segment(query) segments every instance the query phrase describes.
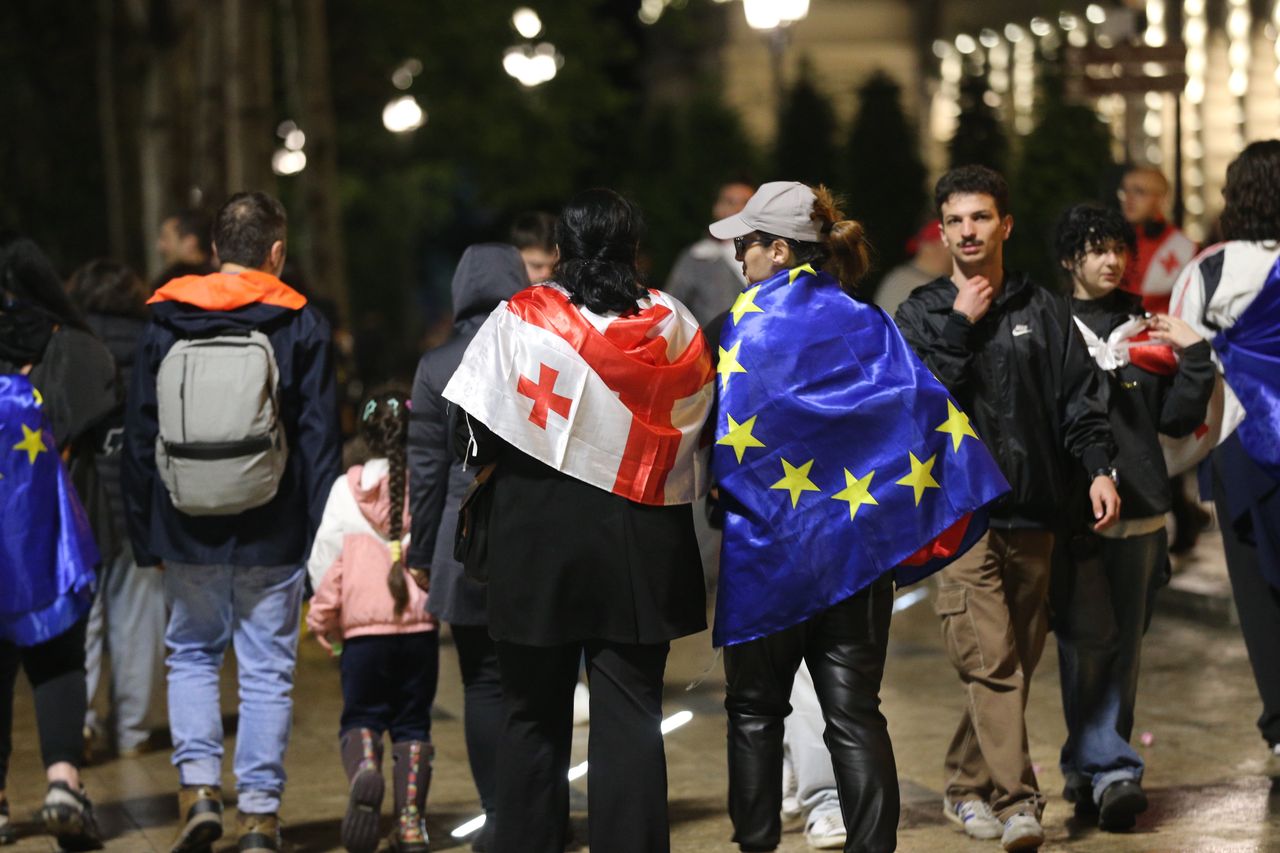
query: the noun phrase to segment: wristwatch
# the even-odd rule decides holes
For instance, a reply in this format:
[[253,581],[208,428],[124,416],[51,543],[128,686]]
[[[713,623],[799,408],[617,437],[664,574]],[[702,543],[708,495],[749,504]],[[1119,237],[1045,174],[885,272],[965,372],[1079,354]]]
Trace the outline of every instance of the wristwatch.
[[1113,466],[1096,469],[1092,474],[1091,480],[1101,476],[1105,476],[1111,479],[1114,485],[1118,487],[1119,483],[1118,470]]

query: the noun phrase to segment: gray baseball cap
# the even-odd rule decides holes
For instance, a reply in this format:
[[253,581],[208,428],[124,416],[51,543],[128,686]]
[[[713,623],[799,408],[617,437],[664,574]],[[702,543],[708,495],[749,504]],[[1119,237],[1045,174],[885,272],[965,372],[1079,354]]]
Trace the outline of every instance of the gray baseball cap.
[[811,218],[816,197],[810,187],[798,182],[780,181],[762,184],[739,213],[711,224],[708,231],[717,239],[726,240],[759,231],[772,235],[807,242],[823,242],[822,221]]

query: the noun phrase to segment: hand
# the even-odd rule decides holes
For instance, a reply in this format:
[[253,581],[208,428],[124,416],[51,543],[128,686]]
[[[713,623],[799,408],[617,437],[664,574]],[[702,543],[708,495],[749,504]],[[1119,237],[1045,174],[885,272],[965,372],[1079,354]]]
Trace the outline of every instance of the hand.
[[430,587],[430,572],[429,568],[408,568],[407,571],[413,582],[425,593],[429,593]]
[[1150,335],[1151,339],[1167,343],[1180,350],[1185,349],[1204,340],[1189,324],[1179,318],[1163,314],[1159,314],[1149,322]]
[[332,644],[324,633],[316,632],[313,635],[317,641],[324,649],[332,654]]
[[1101,475],[1094,478],[1089,490],[1089,494],[1096,522],[1094,526],[1094,531],[1101,531],[1111,526],[1118,520],[1121,502],[1115,484],[1109,476]]
[[994,290],[986,277],[979,275],[965,280],[958,288],[958,292],[953,305],[953,310],[964,315],[972,323],[977,323],[988,311],[991,306],[994,296]]

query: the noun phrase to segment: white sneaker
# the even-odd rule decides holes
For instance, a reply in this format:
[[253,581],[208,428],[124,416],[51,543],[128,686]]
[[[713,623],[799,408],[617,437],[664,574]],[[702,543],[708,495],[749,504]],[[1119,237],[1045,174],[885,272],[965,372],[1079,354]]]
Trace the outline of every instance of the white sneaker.
[[783,796],[781,808],[781,817],[784,822],[794,820],[801,816],[803,810],[798,799],[798,780],[789,756],[784,753],[782,779],[782,790]]
[[944,797],[944,812],[947,818],[960,826],[969,837],[982,840],[989,840],[1001,837],[1005,826],[997,819],[987,803],[980,800],[966,800],[954,803]]
[[578,726],[588,724],[590,715],[590,695],[588,685],[580,681],[575,686],[573,702],[573,725]]
[[1018,813],[1006,820],[1001,840],[1002,845],[1005,851],[1037,850],[1044,842],[1045,838],[1044,831],[1037,818],[1031,815]]
[[810,847],[818,849],[842,849],[845,845],[847,835],[841,812],[836,808],[810,815],[810,820],[805,833],[806,841]]

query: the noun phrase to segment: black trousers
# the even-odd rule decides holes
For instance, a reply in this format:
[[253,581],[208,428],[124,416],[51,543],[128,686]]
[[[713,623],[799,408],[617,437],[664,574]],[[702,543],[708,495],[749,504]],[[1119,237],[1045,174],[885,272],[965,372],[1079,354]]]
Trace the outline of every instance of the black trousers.
[[612,853],[665,853],[670,850],[665,756],[661,731],[663,677],[669,644],[633,645],[591,641],[548,647],[533,647],[499,641],[497,645],[504,694],[505,720],[499,755],[496,830],[491,849],[495,853],[560,853],[564,850],[569,802],[568,772],[570,760],[573,697],[580,659],[585,655],[591,693],[588,796],[590,849]]
[[430,740],[431,709],[437,689],[438,673],[438,633],[433,630],[403,634],[358,636],[345,640],[340,661],[340,675],[344,704],[340,724],[340,734],[355,729],[369,729],[379,735],[389,732],[392,743]]
[[83,727],[87,705],[84,662],[86,617],[62,634],[44,643],[29,647],[22,647],[0,640],[0,791],[5,788],[9,758],[12,752],[12,730],[14,689],[19,668],[24,669],[33,689],[42,759],[46,768],[61,761],[80,767],[83,754]]
[[[1280,743],[1280,670],[1275,656],[1280,647],[1280,592],[1268,583],[1261,571],[1259,549],[1253,544],[1242,539],[1231,523],[1226,496],[1227,487],[1215,467],[1213,474],[1213,494],[1220,521],[1227,567],[1248,655],[1263,706],[1257,725],[1264,739],[1272,746]],[[1255,524],[1280,526],[1280,495],[1271,495],[1263,500],[1253,519]]]
[[781,838],[781,788],[784,719],[790,712],[789,695],[801,659],[807,662],[826,724],[824,739],[831,754],[847,833],[845,851],[876,853],[895,850],[900,803],[894,754],[878,696],[884,669],[893,598],[892,580],[886,576],[868,588],[793,627],[761,639],[724,648],[727,685],[725,705],[728,712],[729,813],[734,827],[734,839],[744,851],[767,851],[776,848]]
[[498,745],[503,726],[503,694],[496,648],[487,627],[452,624],[451,628],[464,686],[464,733],[471,772],[482,804],[487,814],[496,810],[496,771]]

